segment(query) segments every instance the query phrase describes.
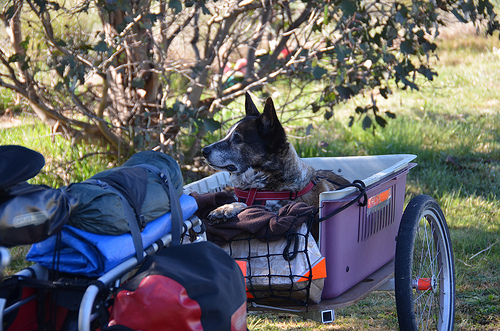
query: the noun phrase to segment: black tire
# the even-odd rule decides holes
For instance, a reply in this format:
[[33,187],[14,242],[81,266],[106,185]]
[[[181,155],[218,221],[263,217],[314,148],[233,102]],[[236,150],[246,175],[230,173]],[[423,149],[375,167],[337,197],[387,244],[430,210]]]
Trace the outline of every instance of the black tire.
[[398,233],[395,258],[395,296],[399,325],[401,330],[453,330],[455,309],[455,283],[453,254],[449,231],[443,212],[435,200],[425,195],[419,195],[411,200],[404,211]]

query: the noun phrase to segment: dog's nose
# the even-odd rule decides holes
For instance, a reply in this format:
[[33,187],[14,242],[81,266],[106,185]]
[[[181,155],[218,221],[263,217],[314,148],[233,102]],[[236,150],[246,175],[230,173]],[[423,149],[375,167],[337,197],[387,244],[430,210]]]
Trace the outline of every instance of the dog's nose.
[[209,147],[206,147],[202,149],[202,153],[205,158],[207,158],[209,156],[210,152],[210,151]]

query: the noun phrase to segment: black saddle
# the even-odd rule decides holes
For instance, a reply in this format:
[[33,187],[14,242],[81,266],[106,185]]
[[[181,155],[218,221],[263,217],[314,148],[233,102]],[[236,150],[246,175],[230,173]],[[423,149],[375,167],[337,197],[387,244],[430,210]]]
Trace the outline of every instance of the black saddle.
[[25,181],[35,176],[42,169],[45,164],[45,160],[42,154],[21,146],[9,145],[0,146],[0,190],[5,189],[14,185]]

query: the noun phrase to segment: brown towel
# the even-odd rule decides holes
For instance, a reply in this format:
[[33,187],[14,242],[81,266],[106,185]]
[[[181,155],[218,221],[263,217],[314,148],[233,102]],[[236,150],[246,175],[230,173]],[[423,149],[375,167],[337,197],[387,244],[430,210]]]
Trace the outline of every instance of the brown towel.
[[317,208],[301,202],[296,203],[292,202],[283,207],[276,213],[265,210],[263,206],[250,206],[244,209],[235,217],[223,223],[211,225],[207,219],[208,214],[214,209],[224,204],[237,201],[231,193],[223,192],[200,194],[194,192],[190,194],[196,199],[198,206],[198,210],[195,214],[205,223],[208,240],[216,242],[221,241],[228,241],[240,236],[244,236],[266,240],[276,240],[294,230],[305,222],[314,219],[317,213]]

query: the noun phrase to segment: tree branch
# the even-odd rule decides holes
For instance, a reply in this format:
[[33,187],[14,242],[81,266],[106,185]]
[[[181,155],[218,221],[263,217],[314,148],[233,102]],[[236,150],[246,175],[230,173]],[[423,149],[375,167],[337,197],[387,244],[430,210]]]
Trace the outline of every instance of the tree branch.
[[268,60],[262,65],[257,74],[260,77],[264,75],[268,72],[271,67],[276,61],[278,57],[280,52],[286,47],[286,44],[289,39],[291,35],[291,32],[298,28],[301,24],[307,20],[310,15],[312,11],[313,1],[309,1],[300,16],[293,22],[292,22],[287,30],[283,35],[274,52],[270,56]]

